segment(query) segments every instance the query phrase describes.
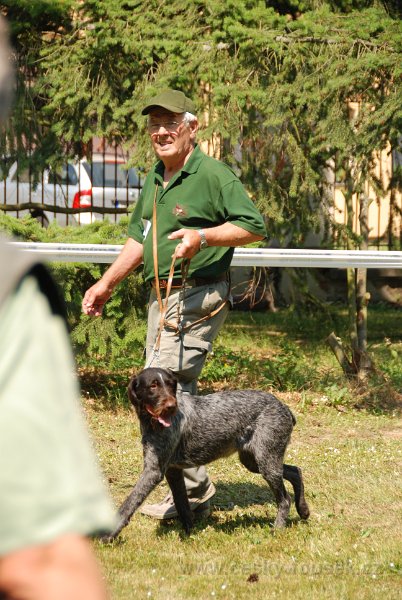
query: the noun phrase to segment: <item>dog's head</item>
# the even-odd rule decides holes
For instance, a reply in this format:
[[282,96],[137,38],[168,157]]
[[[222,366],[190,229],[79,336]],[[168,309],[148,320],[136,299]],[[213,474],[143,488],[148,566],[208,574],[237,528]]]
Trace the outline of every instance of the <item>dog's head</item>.
[[172,418],[177,413],[177,401],[176,397],[177,385],[177,379],[170,371],[159,368],[147,368],[142,371],[131,379],[128,388],[128,392],[129,398],[135,409],[139,418],[143,416],[147,415],[164,427],[170,427]]

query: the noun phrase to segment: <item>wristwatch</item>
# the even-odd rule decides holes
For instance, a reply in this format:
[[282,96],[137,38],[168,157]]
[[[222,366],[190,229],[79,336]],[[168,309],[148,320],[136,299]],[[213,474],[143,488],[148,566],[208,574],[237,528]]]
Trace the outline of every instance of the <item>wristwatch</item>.
[[208,243],[206,239],[205,233],[203,229],[198,229],[200,230],[197,230],[199,234],[201,239],[200,244],[200,250],[204,249],[208,247]]

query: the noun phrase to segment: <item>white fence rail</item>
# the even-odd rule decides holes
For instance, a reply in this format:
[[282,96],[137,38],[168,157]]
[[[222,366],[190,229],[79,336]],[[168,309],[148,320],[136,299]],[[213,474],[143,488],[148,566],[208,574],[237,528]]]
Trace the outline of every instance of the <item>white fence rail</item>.
[[[370,251],[322,250],[294,249],[286,249],[236,248],[232,262],[232,266],[288,267],[332,268],[365,268],[388,269],[402,269],[402,252],[396,251]],[[122,249],[121,245],[41,243],[21,242],[12,242],[25,251],[37,253],[44,260],[49,261],[72,262],[112,263]]]

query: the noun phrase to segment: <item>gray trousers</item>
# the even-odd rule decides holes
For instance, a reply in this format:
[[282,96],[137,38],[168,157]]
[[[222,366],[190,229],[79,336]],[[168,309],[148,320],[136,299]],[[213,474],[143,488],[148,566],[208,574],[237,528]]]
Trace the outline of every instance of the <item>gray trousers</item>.
[[[209,352],[215,339],[227,316],[230,306],[229,302],[214,316],[178,334],[171,328],[165,327],[162,332],[159,350],[156,354],[154,348],[159,329],[160,315],[159,307],[155,291],[153,288],[150,295],[148,311],[148,326],[146,348],[146,367],[158,367],[170,369],[178,379],[178,390],[184,393],[197,394],[197,381]],[[186,286],[185,291],[173,289],[169,296],[166,320],[175,323],[179,322],[184,327],[211,313],[226,299],[230,296],[229,282],[224,281],[202,286]],[[189,497],[202,497],[210,483],[205,467],[184,469],[186,489]]]

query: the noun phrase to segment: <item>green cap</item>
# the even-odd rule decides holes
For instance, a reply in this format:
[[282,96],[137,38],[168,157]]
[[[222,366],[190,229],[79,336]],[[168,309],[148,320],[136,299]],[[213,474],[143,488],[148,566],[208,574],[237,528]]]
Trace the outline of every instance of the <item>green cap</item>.
[[156,96],[150,99],[149,103],[146,105],[142,111],[142,115],[147,115],[154,108],[161,107],[169,111],[176,113],[180,113],[189,112],[195,115],[195,106],[191,99],[186,97],[184,93],[178,90],[169,89],[165,89]]

